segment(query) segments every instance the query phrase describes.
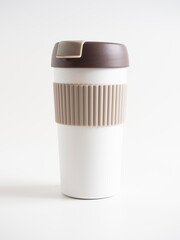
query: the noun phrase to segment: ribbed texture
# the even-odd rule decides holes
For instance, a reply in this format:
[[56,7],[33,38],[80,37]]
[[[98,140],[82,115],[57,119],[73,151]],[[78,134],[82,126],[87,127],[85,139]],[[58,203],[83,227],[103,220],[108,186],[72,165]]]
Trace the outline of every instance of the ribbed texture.
[[108,126],[120,124],[124,122],[125,108],[126,84],[114,85],[90,85],[66,84],[54,83],[54,92],[55,114],[55,119],[57,123],[68,125],[87,126]]

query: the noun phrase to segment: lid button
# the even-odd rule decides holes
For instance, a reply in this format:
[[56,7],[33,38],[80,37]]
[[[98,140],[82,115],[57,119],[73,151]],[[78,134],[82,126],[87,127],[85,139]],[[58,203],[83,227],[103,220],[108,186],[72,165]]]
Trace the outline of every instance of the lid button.
[[56,58],[81,58],[82,54],[83,44],[86,42],[84,41],[62,41],[60,42],[59,42],[57,50]]

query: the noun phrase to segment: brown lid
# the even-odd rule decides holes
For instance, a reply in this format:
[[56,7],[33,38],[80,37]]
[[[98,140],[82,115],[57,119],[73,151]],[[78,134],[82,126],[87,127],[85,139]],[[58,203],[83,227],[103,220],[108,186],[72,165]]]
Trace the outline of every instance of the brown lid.
[[51,66],[58,68],[92,68],[121,68],[129,66],[129,62],[127,50],[125,45],[117,43],[103,42],[97,42],[75,41],[62,41],[55,44],[53,51],[52,56]]

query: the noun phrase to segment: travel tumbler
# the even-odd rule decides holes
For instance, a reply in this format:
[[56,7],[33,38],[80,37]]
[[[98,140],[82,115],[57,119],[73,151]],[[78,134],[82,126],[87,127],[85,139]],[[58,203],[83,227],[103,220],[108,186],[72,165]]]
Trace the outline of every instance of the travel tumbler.
[[117,193],[120,189],[121,159],[122,161],[122,145],[123,127],[125,112],[126,86],[127,76],[127,67],[129,66],[128,55],[125,45],[116,43],[106,42],[70,41],[62,41],[55,44],[53,52],[51,65],[54,69],[54,81],[53,85],[54,91],[55,117],[58,130],[60,169],[62,193],[70,197],[86,199],[93,199],[109,197]]

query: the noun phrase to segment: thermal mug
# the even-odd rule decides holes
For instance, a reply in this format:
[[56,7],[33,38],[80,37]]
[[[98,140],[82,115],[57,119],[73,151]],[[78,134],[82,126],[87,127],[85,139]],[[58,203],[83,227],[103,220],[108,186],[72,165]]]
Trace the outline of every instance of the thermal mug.
[[129,65],[128,54],[125,45],[116,43],[106,42],[72,41],[62,41],[55,44],[52,55],[52,60],[51,65],[54,69],[54,81],[53,85],[54,91],[55,118],[58,130],[58,138],[60,165],[61,185],[62,193],[70,197],[86,199],[95,199],[109,197],[117,193],[120,189],[120,183],[122,152],[123,124],[124,124],[127,77],[127,69]]

